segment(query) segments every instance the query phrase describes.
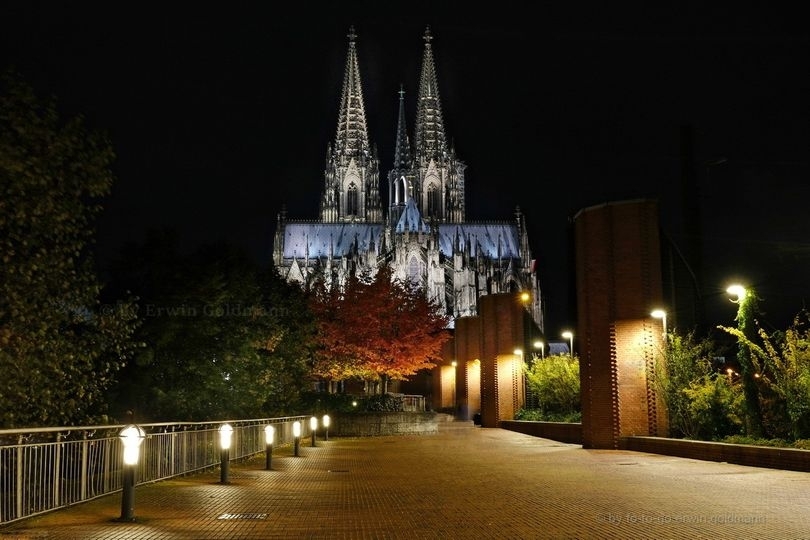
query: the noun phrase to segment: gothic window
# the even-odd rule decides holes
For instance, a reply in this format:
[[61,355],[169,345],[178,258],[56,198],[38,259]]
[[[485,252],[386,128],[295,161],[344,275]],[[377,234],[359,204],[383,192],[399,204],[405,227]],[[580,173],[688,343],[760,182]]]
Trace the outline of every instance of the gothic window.
[[357,215],[359,211],[358,194],[356,185],[353,183],[348,187],[346,206],[346,212],[347,216]]
[[441,210],[441,194],[439,189],[433,184],[429,184],[427,191],[427,216],[431,218],[440,218],[442,213]]
[[417,257],[414,256],[410,258],[407,271],[408,280],[413,283],[422,283],[422,266],[419,261]]
[[395,195],[394,200],[395,204],[404,204],[406,201],[406,189],[407,181],[403,175],[395,183]]

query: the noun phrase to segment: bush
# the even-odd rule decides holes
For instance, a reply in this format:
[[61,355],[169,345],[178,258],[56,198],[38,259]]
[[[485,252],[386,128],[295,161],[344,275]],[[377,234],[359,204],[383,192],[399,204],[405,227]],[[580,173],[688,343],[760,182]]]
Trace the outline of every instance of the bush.
[[545,414],[570,415],[580,411],[580,377],[579,362],[577,358],[570,355],[552,355],[535,361],[532,366],[526,368],[526,376],[529,387],[538,399],[541,413]]

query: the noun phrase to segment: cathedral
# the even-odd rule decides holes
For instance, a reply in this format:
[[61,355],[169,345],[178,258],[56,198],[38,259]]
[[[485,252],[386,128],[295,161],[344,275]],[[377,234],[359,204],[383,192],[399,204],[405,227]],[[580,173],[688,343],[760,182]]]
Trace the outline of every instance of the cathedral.
[[314,220],[289,219],[284,210],[279,214],[272,253],[275,266],[283,278],[307,288],[319,281],[340,287],[350,275],[374,276],[380,265],[390,264],[395,277],[422,285],[429,299],[436,302],[454,319],[477,315],[478,300],[483,295],[523,291],[530,293],[526,308],[541,331],[543,312],[535,264],[530,252],[525,218],[518,208],[511,219],[491,222],[467,221],[465,206],[465,163],[460,160],[445,131],[430,29],[426,29],[413,135],[410,139],[406,122],[404,89],[399,89],[399,111],[391,167],[386,177],[388,205],[384,209],[380,180],[380,159],[369,137],[354,28],[348,34],[348,49],[335,136],[327,151],[319,217]]

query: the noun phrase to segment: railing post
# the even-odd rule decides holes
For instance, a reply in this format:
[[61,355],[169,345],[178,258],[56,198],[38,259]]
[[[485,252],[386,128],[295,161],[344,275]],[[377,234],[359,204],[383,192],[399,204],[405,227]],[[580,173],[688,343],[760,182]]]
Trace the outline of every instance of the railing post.
[[58,507],[60,504],[60,497],[61,463],[61,449],[62,445],[61,440],[61,433],[57,433],[56,436],[54,452],[53,481],[52,487],[53,491],[52,496],[52,503],[54,507]]
[[88,448],[87,431],[82,431],[81,462],[80,485],[80,500],[85,501],[87,498],[88,467]]
[[17,443],[16,454],[16,511],[15,518],[19,518],[23,516],[23,488],[24,484],[23,473],[23,466],[24,462],[23,457],[23,453],[24,449],[23,444],[24,436],[19,434]]

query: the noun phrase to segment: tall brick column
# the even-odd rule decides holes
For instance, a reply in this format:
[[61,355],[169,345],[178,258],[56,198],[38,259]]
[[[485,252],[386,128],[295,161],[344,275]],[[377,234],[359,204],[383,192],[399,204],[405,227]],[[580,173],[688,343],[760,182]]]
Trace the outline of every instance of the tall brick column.
[[457,389],[459,406],[458,415],[459,420],[471,420],[474,414],[479,413],[481,409],[480,361],[481,333],[481,320],[479,316],[456,318],[454,335],[455,359],[458,363],[457,374],[459,385]]
[[658,205],[654,200],[631,200],[604,204],[583,209],[574,217],[577,309],[577,348],[580,358],[583,448],[618,448],[618,438],[625,435],[665,435],[666,423],[663,407],[658,404],[651,376],[661,342],[660,322],[650,317],[651,310],[661,305],[662,294]]
[[522,368],[523,356],[515,354],[515,349],[522,349],[525,339],[524,308],[517,293],[506,293],[481,296],[479,308],[481,344],[480,349],[481,427],[498,427],[500,420],[512,420],[516,411],[525,404],[524,376]]

